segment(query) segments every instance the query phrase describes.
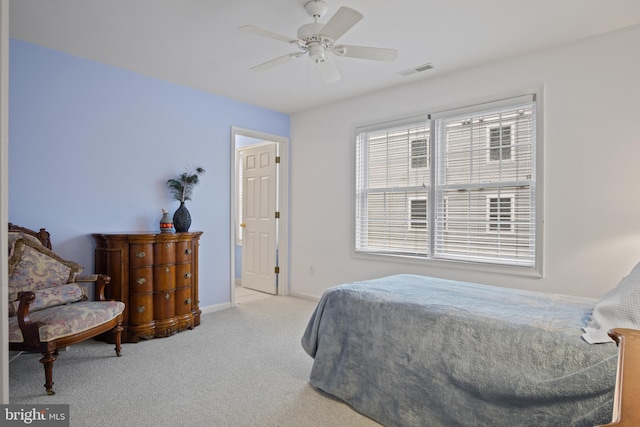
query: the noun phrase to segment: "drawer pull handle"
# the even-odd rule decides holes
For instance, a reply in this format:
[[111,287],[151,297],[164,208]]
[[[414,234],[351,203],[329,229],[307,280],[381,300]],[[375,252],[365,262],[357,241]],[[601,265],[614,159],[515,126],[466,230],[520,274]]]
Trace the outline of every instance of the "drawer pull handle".
[[136,282],[139,284],[137,285],[144,285],[142,284],[146,283],[146,279],[142,277],[140,278],[138,278]]
[[166,299],[164,300],[169,300],[170,298],[170,294],[168,293],[166,293],[164,298]]
[[169,249],[170,248],[170,244],[168,242],[165,246],[165,249]]
[[169,273],[170,271],[169,267],[165,267],[165,273]]
[[190,272],[187,272],[185,275],[186,278],[191,278],[191,276],[192,276]]
[[192,249],[188,248],[190,249],[186,249],[185,253],[187,254],[191,254],[192,253]]
[[137,307],[137,309],[138,313],[142,313],[146,310],[145,306],[141,306]]
[[185,300],[185,304],[190,304],[192,300],[190,299],[192,298],[189,298]]
[[136,255],[138,258],[144,258],[146,254],[144,253],[146,252],[141,251],[139,252],[137,252]]

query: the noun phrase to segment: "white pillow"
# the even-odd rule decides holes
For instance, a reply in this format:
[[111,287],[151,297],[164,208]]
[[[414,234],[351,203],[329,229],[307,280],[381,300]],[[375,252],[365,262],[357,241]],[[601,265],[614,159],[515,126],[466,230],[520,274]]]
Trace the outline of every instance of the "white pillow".
[[617,286],[606,293],[595,306],[587,326],[583,328],[585,333],[581,337],[590,344],[614,342],[607,334],[610,329],[617,328],[625,328],[640,329],[640,263],[638,263],[629,274],[620,281]]

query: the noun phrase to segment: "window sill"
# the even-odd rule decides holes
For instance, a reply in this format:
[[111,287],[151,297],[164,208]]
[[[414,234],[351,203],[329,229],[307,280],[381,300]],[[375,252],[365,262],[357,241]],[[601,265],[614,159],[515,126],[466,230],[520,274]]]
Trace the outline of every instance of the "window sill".
[[528,266],[516,266],[466,261],[425,258],[418,256],[372,253],[357,252],[352,251],[352,258],[381,262],[399,263],[425,267],[448,269],[471,271],[494,274],[500,274],[536,278],[542,278],[543,274],[541,266],[534,267]]

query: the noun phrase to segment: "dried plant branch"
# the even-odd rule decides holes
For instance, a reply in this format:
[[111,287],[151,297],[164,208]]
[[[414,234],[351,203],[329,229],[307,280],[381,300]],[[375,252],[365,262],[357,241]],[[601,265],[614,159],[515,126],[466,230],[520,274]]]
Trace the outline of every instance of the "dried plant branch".
[[184,168],[186,169],[176,178],[167,180],[167,185],[170,191],[172,198],[181,202],[188,200],[191,200],[193,189],[200,181],[200,176],[204,174],[205,170],[201,167],[197,167],[193,169]]

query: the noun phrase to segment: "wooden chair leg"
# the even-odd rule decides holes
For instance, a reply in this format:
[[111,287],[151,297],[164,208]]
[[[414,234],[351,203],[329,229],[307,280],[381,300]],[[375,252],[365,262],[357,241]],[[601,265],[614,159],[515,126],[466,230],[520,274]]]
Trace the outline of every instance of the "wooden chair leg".
[[124,328],[120,325],[119,325],[114,329],[115,335],[115,349],[117,357],[121,356],[121,335]]
[[54,383],[52,379],[53,364],[57,358],[57,350],[42,353],[44,357],[39,360],[43,365],[45,372],[45,385],[46,391],[48,395],[54,395],[53,387]]

